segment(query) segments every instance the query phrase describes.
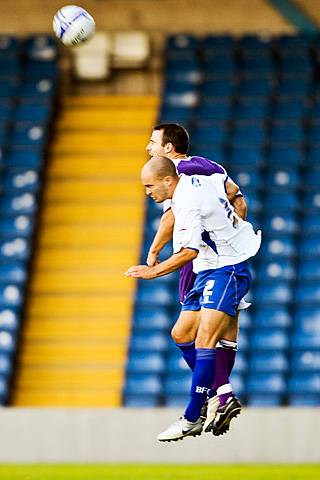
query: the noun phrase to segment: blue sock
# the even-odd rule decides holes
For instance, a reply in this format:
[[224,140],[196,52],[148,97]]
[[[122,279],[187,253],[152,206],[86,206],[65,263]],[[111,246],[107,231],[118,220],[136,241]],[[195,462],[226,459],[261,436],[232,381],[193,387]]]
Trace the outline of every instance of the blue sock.
[[188,421],[195,422],[200,417],[201,409],[207,398],[207,394],[210,390],[214,379],[215,369],[215,358],[216,350],[209,348],[196,348],[196,364],[193,372],[190,396],[190,400],[184,415]]
[[177,346],[182,352],[183,357],[185,361],[191,370],[193,371],[196,363],[196,354],[195,343],[193,340],[192,342],[176,344]]

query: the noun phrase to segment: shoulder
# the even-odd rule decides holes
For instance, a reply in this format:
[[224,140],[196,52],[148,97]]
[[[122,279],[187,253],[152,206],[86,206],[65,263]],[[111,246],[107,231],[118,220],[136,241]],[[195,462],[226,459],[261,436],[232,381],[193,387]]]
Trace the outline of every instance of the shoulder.
[[198,156],[193,156],[188,160],[184,160],[180,161],[177,167],[178,174],[193,175],[201,175],[210,176],[214,174],[226,174],[225,170],[222,166],[215,162],[206,158]]

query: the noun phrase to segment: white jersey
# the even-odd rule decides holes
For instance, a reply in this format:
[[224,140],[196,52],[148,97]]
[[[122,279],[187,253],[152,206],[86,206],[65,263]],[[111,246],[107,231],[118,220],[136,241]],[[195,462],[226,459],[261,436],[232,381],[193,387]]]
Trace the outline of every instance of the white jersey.
[[235,212],[226,195],[225,187],[226,175],[217,174],[212,176],[196,175],[181,175],[180,179],[173,196],[171,206],[175,219],[173,238],[173,245],[174,253],[178,253],[183,248],[190,248],[199,251],[198,257],[194,261],[194,273],[205,270],[220,268],[224,266],[237,264],[248,259],[256,254],[261,244],[261,232],[255,233],[251,224],[241,219]]

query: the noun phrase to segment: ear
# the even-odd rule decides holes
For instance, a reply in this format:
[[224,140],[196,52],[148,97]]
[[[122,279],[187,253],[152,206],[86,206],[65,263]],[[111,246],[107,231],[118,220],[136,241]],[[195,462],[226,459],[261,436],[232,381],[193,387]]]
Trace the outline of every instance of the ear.
[[164,149],[165,153],[171,153],[174,149],[173,144],[170,142],[169,142],[165,144]]

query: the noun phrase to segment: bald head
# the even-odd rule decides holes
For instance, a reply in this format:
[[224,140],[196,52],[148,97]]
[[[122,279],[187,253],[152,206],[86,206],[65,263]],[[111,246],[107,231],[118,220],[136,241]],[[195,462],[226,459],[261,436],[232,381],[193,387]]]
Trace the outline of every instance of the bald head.
[[146,189],[146,194],[150,196],[158,203],[162,202],[167,199],[172,198],[173,193],[179,180],[174,163],[170,159],[160,156],[158,157],[152,157],[144,166],[141,172],[141,180]]
[[167,176],[176,177],[178,178],[176,171],[176,167],[172,161],[166,157],[159,156],[157,157],[152,157],[144,166],[142,170],[141,175],[142,176],[146,174],[150,174],[154,176],[154,177],[158,179],[162,179]]

